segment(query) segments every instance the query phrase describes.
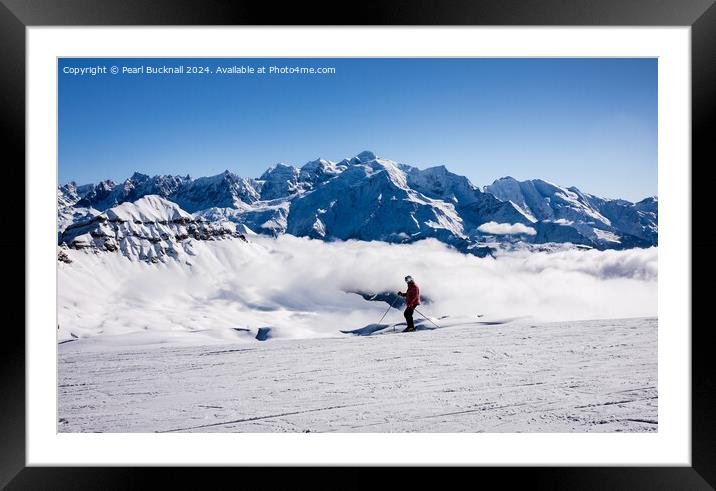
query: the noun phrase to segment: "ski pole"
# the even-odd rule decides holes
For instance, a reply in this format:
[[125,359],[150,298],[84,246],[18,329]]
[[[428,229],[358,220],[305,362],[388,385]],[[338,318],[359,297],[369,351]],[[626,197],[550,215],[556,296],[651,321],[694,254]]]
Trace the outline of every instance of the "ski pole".
[[434,325],[437,327],[435,328],[439,328],[439,326],[434,322],[419,311],[417,309],[413,309],[417,312],[423,317]]
[[379,321],[378,324],[380,324],[394,304],[397,299],[398,298],[394,299],[392,303],[390,304],[388,308]]

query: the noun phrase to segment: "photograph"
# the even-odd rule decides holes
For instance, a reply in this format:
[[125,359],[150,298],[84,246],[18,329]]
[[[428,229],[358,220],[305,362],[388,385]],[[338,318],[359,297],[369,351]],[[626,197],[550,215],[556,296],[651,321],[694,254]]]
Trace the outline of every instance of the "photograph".
[[659,57],[571,57],[115,58],[61,57],[57,59],[56,311],[57,433],[658,433],[658,266]]

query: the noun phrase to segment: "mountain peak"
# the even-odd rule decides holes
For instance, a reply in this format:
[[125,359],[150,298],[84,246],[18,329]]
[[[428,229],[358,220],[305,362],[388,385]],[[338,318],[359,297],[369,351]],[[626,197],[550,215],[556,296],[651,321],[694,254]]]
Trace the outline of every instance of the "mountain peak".
[[314,169],[320,167],[325,167],[329,166],[333,163],[320,157],[316,159],[307,162],[300,168],[302,169],[309,170]]
[[206,240],[218,240],[226,238],[238,238],[246,240],[244,235],[238,232],[236,224],[226,223],[207,223],[199,219],[195,219],[175,203],[157,195],[147,195],[133,202],[126,202],[108,209],[103,213],[91,217],[86,221],[68,226],[60,236],[59,242],[70,248],[110,252],[119,251],[128,258],[152,262],[164,261],[170,258],[185,258],[188,254],[195,255],[193,241]]
[[258,179],[263,180],[271,179],[272,177],[276,178],[280,178],[292,176],[297,175],[299,171],[298,169],[291,165],[280,162],[274,165],[270,166]]
[[286,170],[293,172],[297,170],[293,165],[284,163],[283,162],[279,162],[270,168],[271,171],[288,171]]
[[441,164],[442,165],[438,165],[427,168],[423,171],[422,172],[434,174],[439,174],[443,175],[449,173],[449,172],[446,166]]
[[150,176],[139,172],[135,171],[130,178],[130,180],[135,181],[142,181],[146,180],[150,178]]
[[376,155],[372,152],[367,150],[364,150],[357,155],[356,158],[362,163],[368,162],[377,159]]
[[126,202],[109,209],[102,214],[111,220],[151,222],[183,219],[191,219],[190,215],[179,207],[176,203],[156,195],[147,195],[133,202]]

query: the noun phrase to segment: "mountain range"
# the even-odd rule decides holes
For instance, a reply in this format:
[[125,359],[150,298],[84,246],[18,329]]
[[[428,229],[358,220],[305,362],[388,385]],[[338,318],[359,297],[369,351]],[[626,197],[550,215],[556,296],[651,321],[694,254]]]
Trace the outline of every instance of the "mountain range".
[[618,199],[606,199],[585,193],[574,187],[564,187],[539,179],[522,181],[507,176],[481,188],[443,166],[421,169],[382,158],[365,150],[354,157],[336,162],[318,159],[299,167],[280,163],[268,168],[258,179],[242,177],[228,171],[209,177],[134,174],[120,184],[110,180],[78,186],[73,181],[58,188],[58,243],[67,247],[118,250],[147,259],[170,255],[186,239],[211,240],[257,234],[279,235],[284,233],[323,240],[358,240],[400,243],[434,238],[464,251],[482,256],[507,245],[573,244],[585,248],[614,249],[655,246],[658,242],[658,199],[650,197],[636,203]]

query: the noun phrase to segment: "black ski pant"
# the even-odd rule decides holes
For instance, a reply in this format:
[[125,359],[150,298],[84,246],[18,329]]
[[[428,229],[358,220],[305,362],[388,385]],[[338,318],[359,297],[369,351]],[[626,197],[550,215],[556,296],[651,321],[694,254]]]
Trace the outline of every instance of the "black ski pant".
[[414,325],[413,318],[414,307],[407,307],[404,312],[404,316],[406,320],[408,329],[413,330],[415,329]]

